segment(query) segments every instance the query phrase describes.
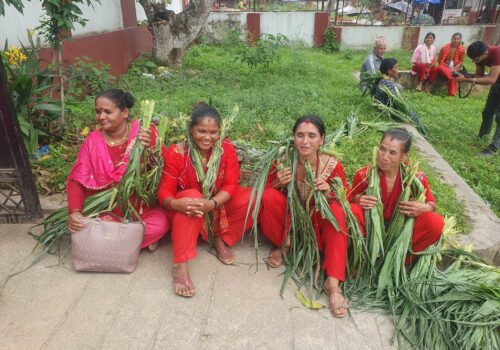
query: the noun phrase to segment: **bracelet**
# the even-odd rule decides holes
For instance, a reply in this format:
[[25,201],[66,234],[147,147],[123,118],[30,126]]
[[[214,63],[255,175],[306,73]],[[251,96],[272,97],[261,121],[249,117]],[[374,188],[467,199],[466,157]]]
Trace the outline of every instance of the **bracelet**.
[[218,205],[217,201],[213,198],[209,199],[212,201],[213,201],[215,206],[214,205],[214,209],[217,209]]
[[81,214],[81,209],[76,208],[71,210],[70,209],[70,214],[74,213],[75,212],[80,212]]
[[168,199],[170,200],[166,199],[164,202],[166,211],[167,210],[173,210],[170,204],[172,203],[170,202],[174,199],[172,198]]

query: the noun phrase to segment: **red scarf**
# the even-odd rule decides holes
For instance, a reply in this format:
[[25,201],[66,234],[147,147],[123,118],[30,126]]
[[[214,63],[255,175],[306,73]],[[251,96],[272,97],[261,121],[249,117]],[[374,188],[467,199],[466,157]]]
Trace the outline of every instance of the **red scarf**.
[[[438,64],[443,65],[449,66],[449,62],[448,58],[451,48],[451,43],[447,43],[441,50],[439,59]],[[463,62],[465,54],[465,50],[463,46],[462,45],[458,45],[455,51],[455,54],[453,58],[454,67]]]

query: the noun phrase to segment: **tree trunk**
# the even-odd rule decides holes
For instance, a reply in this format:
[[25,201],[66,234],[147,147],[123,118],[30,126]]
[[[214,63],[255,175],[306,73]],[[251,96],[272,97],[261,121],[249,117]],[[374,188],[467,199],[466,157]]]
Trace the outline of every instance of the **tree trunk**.
[[153,37],[153,57],[161,63],[171,67],[179,67],[188,48],[192,45],[199,35],[207,19],[210,12],[211,0],[191,0],[188,6],[183,12],[176,14],[172,11],[166,9],[166,1],[161,1],[153,3],[149,0],[139,0],[145,11],[148,21],[148,27]]

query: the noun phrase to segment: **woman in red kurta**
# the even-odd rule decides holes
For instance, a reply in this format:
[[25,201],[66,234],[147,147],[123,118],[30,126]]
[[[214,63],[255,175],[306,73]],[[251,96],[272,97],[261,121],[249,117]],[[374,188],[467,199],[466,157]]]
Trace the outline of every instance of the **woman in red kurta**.
[[[95,113],[96,123],[100,125],[100,129],[91,132],[80,148],[77,159],[68,177],[67,183],[68,201],[68,229],[73,234],[83,229],[82,216],[82,211],[85,198],[114,186],[120,181],[126,170],[128,163],[128,157],[137,137],[142,144],[148,147],[156,142],[156,129],[152,126],[147,130],[140,131],[139,121],[129,121],[129,110],[134,104],[134,97],[120,89],[109,89],[98,95],[95,100]],[[145,224],[144,236],[141,248],[148,247],[152,250],[156,249],[157,243],[168,230],[168,223],[165,211],[158,205],[148,206],[144,205],[136,210],[140,213],[140,218]],[[109,215],[105,215],[104,219],[119,220]],[[119,209],[112,211],[119,216],[123,216]]]
[[[377,162],[379,170],[381,199],[384,209],[384,215],[385,227],[389,226],[394,210],[399,210],[402,214],[415,218],[412,242],[412,251],[421,252],[440,238],[444,225],[444,220],[440,215],[434,212],[435,206],[435,199],[428,184],[427,179],[423,172],[419,171],[417,177],[425,188],[425,202],[415,201],[403,201],[396,207],[399,198],[403,190],[400,173],[400,166],[406,159],[411,146],[411,136],[404,128],[394,128],[384,132],[377,154]],[[377,202],[377,197],[364,195],[368,186],[367,173],[368,167],[364,167],[355,174],[349,196],[350,200],[366,210],[375,206]],[[363,211],[352,210],[363,226],[365,225]],[[411,263],[414,257],[410,255],[407,259],[407,263]]]
[[[192,150],[184,143],[172,145],[164,153],[165,165],[158,192],[158,200],[166,210],[172,225],[172,235],[174,259],[174,265],[173,272],[175,293],[181,296],[189,297],[194,295],[195,288],[189,276],[188,261],[196,258],[196,246],[199,233],[206,241],[208,236],[207,228],[205,224],[204,216],[210,213],[212,217],[212,228],[214,235],[214,243],[218,259],[225,264],[232,264],[235,260],[230,248],[240,240],[244,231],[253,224],[252,220],[245,221],[251,190],[247,188],[238,187],[239,173],[239,164],[235,149],[231,142],[225,138],[221,144],[223,152],[221,158],[214,190],[210,198],[204,198],[202,194],[202,187],[194,167],[191,154]],[[214,146],[220,137],[220,116],[216,109],[205,104],[199,104],[193,111],[191,118],[189,130],[194,144],[201,156],[202,165],[206,173],[208,163],[211,158]]]
[[454,72],[458,72],[461,67],[464,63],[465,54],[465,50],[461,43],[462,43],[462,37],[461,33],[455,33],[452,37],[451,42],[443,46],[439,53],[438,66],[431,69],[429,74],[428,83],[426,87],[426,92],[429,92],[429,87],[438,75],[439,74],[448,80],[448,96],[455,96],[457,91],[457,84],[455,78],[452,73]]
[[[340,177],[346,190],[348,188],[342,164],[333,157],[319,152],[325,138],[325,126],[319,117],[310,115],[299,118],[293,127],[294,143],[299,155],[299,160],[296,171],[297,192],[304,204],[310,192],[310,188],[305,181],[304,161],[309,161],[316,174],[315,189],[323,192],[329,201],[330,208],[338,223],[340,230],[336,230],[327,219],[322,218],[320,212],[314,211],[311,215],[311,219],[314,226],[319,248],[324,252],[324,261],[323,266],[328,277],[325,283],[325,290],[329,296],[331,312],[337,317],[345,317],[348,311],[347,304],[338,285],[344,280],[348,239],[344,213],[340,205],[336,200],[329,186],[335,177]],[[292,172],[289,167],[278,171],[275,164],[269,174],[266,187],[263,193],[259,218],[259,223],[263,234],[277,247],[271,253],[267,261],[270,267],[280,267],[283,263],[282,250],[287,252],[287,245],[286,238],[288,233],[286,186],[292,179]]]

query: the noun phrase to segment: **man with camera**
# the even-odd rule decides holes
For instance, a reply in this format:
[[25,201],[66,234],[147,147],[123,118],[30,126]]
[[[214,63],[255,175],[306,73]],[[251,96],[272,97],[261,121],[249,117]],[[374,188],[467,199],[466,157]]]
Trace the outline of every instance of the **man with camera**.
[[[465,75],[459,74],[456,79],[456,83],[471,82],[472,84],[491,85],[487,100],[482,113],[482,121],[478,137],[481,138],[486,137],[490,132],[492,128],[494,119],[496,122],[496,129],[492,141],[489,146],[481,151],[479,155],[488,157],[496,155],[500,146],[500,46],[489,46],[485,43],[481,41],[476,41],[467,47],[467,54],[476,65],[476,73],[473,75]],[[485,67],[490,67],[490,73],[485,75]]]

